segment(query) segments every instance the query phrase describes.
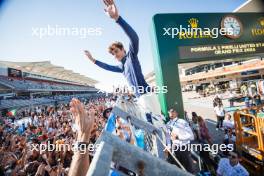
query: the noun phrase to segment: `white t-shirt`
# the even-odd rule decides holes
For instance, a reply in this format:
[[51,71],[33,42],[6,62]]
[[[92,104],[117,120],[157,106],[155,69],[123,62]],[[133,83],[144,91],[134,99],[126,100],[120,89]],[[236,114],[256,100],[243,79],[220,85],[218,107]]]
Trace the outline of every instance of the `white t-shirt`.
[[182,145],[189,144],[191,140],[194,140],[194,135],[191,128],[190,127],[188,123],[188,122],[183,119],[180,119],[176,118],[172,120],[170,120],[167,124],[168,127],[169,125],[172,129],[172,131],[170,132],[177,134],[178,137],[179,138],[173,141],[172,141],[174,145]]
[[233,130],[234,126],[234,121],[230,120],[224,120],[223,122],[223,126],[226,128],[232,128]]
[[249,174],[245,168],[241,165],[238,163],[237,165],[233,166],[230,165],[230,163],[229,159],[225,158],[222,158],[219,163],[218,165],[217,174],[223,176],[249,176]]
[[39,121],[38,122],[38,117],[36,116],[34,116],[33,123],[36,127],[37,126]]
[[220,106],[216,106],[214,109],[215,112],[217,116],[224,116],[225,115],[224,112],[223,106],[218,107]]

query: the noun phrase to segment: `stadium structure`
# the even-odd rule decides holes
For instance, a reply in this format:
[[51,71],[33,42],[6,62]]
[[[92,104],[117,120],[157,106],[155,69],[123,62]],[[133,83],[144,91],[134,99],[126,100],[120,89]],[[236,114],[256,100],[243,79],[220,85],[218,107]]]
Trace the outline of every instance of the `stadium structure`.
[[63,67],[57,66],[52,64],[48,61],[36,62],[18,62],[0,61],[0,110],[2,115],[6,115],[7,112],[24,107],[39,105],[43,105],[48,104],[53,105],[58,103],[69,102],[70,99],[74,97],[81,98],[87,98],[90,96],[94,96],[99,90],[95,88],[95,84],[99,82],[98,81],[75,72],[68,70]]

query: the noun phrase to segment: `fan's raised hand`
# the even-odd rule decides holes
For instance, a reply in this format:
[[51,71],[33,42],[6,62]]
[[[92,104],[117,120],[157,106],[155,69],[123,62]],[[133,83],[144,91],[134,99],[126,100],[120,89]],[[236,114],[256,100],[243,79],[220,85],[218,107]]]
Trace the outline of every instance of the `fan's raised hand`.
[[78,136],[77,137],[77,141],[82,142],[89,142],[90,137],[91,135],[91,131],[93,127],[95,116],[95,111],[92,107],[89,111],[89,113],[86,111],[84,106],[79,100],[74,98],[74,100],[73,98],[70,104],[71,108],[72,109],[70,109],[76,124],[79,126]]

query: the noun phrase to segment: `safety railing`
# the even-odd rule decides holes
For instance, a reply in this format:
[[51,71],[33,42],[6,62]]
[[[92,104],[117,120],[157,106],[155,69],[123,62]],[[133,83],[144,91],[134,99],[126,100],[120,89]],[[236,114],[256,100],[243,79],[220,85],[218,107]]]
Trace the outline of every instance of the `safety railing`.
[[[174,158],[182,168],[182,169],[165,161],[164,148],[165,150],[165,137],[161,129],[158,128],[139,117],[133,116],[137,113],[133,111],[133,101],[129,107],[125,107],[124,103],[128,103],[121,99],[119,99],[116,106],[113,109],[111,113],[127,121],[131,129],[142,129],[145,133],[144,138],[145,148],[144,150],[138,147],[120,139],[120,138],[104,130],[96,143],[101,145],[97,149],[89,168],[88,174],[87,175],[91,176],[104,175],[108,175],[111,169],[111,165],[116,164],[133,172],[140,176],[145,175],[158,176],[162,175],[171,176],[186,176],[191,174],[185,171],[185,170],[175,157]],[[119,170],[115,170],[120,176],[127,175]],[[130,113],[126,112],[125,110],[129,111]]]

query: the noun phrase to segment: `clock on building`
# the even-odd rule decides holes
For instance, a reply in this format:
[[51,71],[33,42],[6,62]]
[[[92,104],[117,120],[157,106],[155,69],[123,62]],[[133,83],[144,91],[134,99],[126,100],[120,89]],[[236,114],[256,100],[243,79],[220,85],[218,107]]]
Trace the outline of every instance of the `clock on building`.
[[227,32],[226,37],[233,39],[236,39],[240,37],[243,31],[243,27],[241,22],[236,16],[232,15],[227,15],[222,18],[221,24],[221,28],[227,29],[226,30]]

